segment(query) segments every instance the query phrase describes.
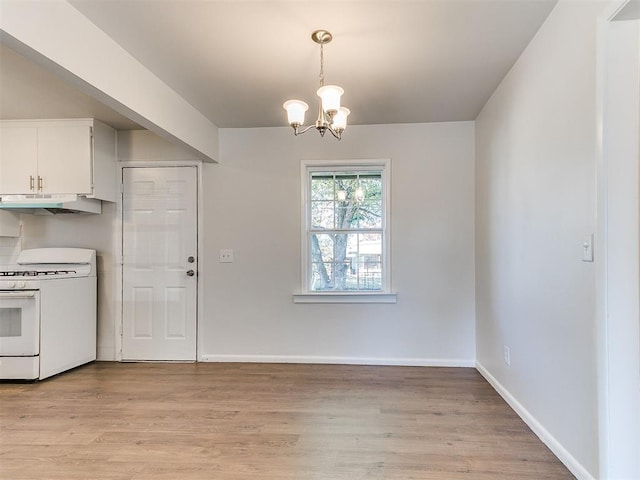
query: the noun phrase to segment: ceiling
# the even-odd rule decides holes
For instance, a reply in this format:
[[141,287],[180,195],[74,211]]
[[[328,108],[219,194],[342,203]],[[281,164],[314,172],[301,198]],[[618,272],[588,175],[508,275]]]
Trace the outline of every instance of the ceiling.
[[[70,0],[72,5],[220,128],[282,126],[287,123],[281,103],[290,98],[304,99],[315,110],[319,68],[319,47],[309,38],[312,31],[323,27],[333,33],[334,41],[324,47],[326,83],[344,87],[343,104],[351,108],[350,124],[375,124],[473,120],[551,11],[557,0],[476,0],[368,1],[360,0],[326,1],[108,0]],[[123,130],[141,127],[59,80],[54,74],[3,46],[0,52],[0,117],[5,118],[40,118],[92,116]]]

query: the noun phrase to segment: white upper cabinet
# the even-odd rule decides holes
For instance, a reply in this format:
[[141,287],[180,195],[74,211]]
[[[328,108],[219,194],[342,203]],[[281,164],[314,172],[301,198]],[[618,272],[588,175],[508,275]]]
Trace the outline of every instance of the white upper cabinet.
[[39,193],[61,194],[66,193],[86,195],[93,195],[92,166],[92,127],[86,126],[65,126],[55,127],[41,127],[37,129],[38,142],[38,155],[37,188]]
[[0,131],[0,195],[19,194],[45,195],[50,194],[73,194],[110,201],[116,201],[116,131],[94,119],[81,119],[77,120],[41,120],[2,121]]

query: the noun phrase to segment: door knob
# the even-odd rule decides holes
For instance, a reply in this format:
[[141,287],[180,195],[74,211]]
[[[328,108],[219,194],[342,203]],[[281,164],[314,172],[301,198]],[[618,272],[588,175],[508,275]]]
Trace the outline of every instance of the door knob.
[[195,274],[194,270],[189,270],[185,273],[189,276],[194,276]]

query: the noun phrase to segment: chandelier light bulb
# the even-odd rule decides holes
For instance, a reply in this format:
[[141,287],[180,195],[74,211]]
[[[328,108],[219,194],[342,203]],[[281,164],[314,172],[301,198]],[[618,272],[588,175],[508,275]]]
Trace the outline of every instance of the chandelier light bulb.
[[295,126],[299,126],[304,124],[304,120],[305,114],[309,107],[307,103],[303,101],[297,100],[288,100],[283,104],[283,108],[287,111],[288,121],[290,125]]
[[349,109],[345,107],[340,107],[338,111],[333,118],[333,122],[332,125],[333,129],[340,133],[346,129],[347,123],[347,116],[351,113]]
[[340,99],[344,92],[344,91],[341,87],[334,85],[321,86],[317,91],[317,95],[321,98],[323,111],[332,116],[336,114],[340,108]]

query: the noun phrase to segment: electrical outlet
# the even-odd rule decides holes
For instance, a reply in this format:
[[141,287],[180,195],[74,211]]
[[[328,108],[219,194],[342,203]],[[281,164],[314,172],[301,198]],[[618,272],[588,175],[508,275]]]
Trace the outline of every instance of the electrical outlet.
[[510,366],[510,349],[509,347],[505,345],[504,348],[504,361],[507,366]]
[[233,254],[233,250],[231,249],[221,249],[219,253],[219,259],[220,263],[232,263],[234,260]]

